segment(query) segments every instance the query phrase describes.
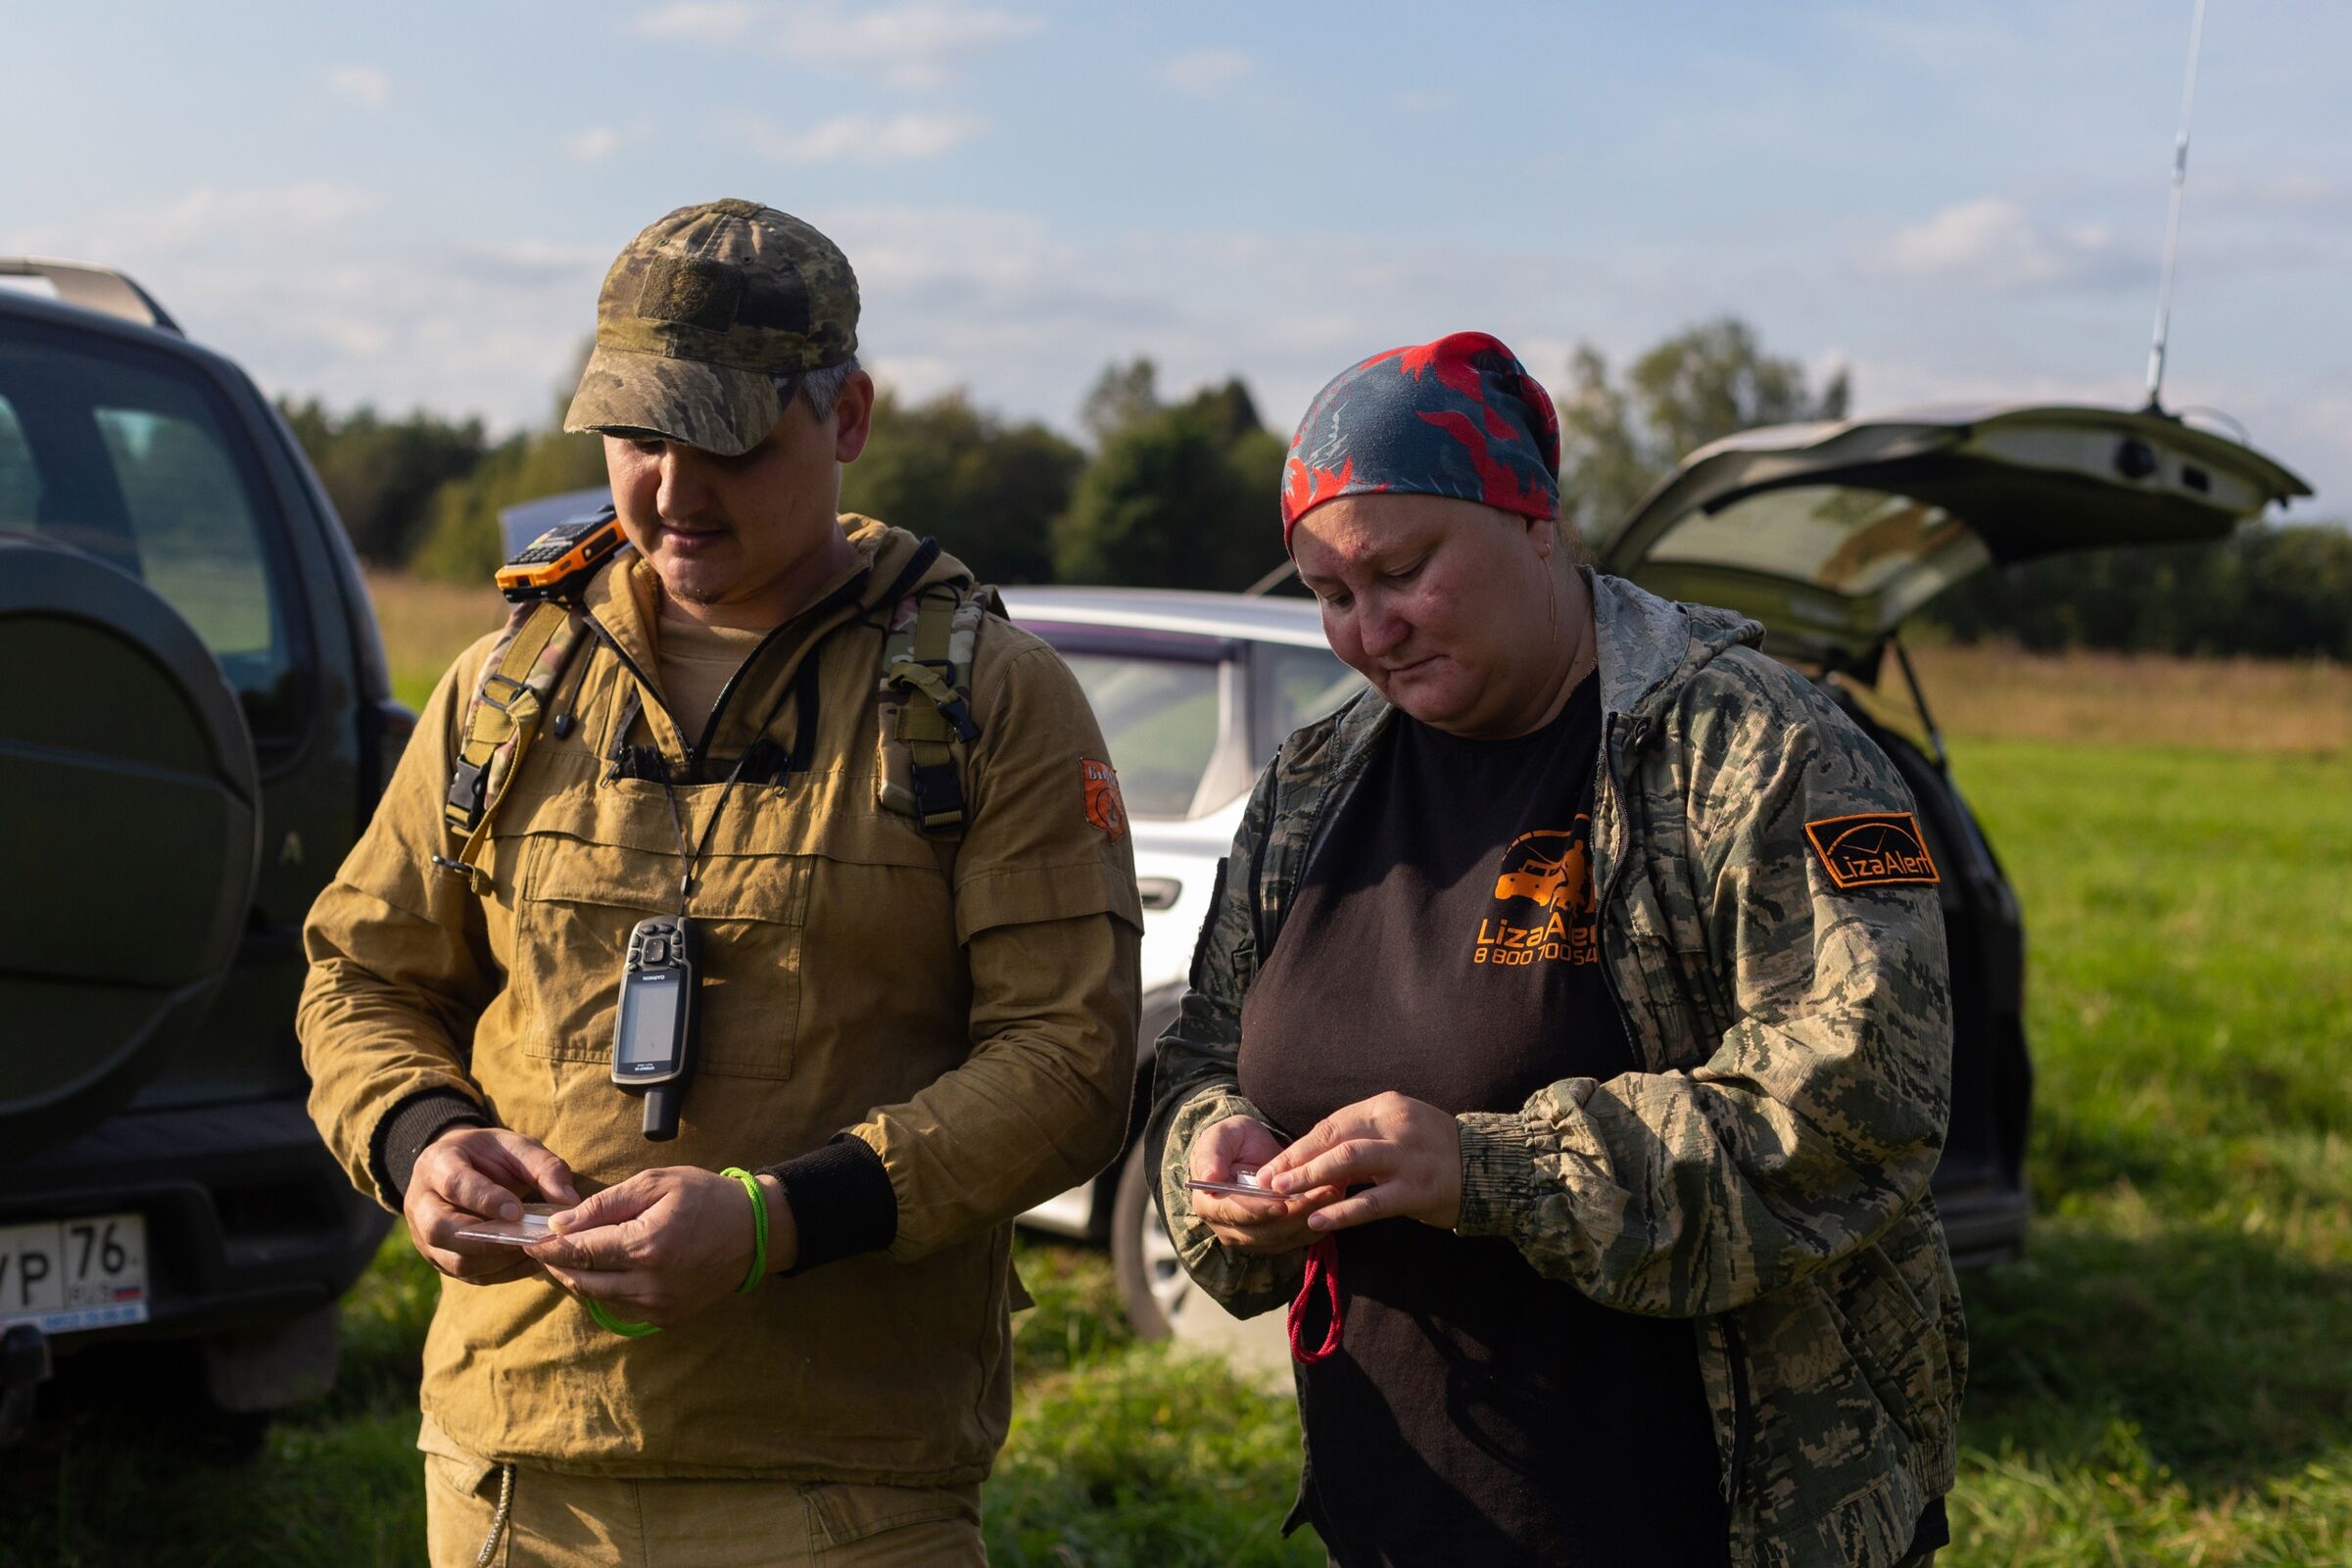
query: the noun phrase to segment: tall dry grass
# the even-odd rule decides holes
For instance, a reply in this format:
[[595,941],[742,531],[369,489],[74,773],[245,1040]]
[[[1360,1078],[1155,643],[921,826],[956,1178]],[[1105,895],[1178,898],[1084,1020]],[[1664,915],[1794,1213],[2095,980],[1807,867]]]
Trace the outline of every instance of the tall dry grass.
[[[2103,745],[2148,745],[2234,751],[2316,754],[2352,750],[2352,666],[2315,661],[2194,658],[2088,651],[2039,655],[2006,645],[1953,645],[1916,649],[1911,656],[1931,713],[1947,737]],[[1898,694],[1902,684],[1891,661],[1880,688]]]
[[508,606],[493,587],[457,585],[402,573],[370,569],[365,574],[396,691],[402,700],[417,705],[456,657],[476,640],[504,625]]

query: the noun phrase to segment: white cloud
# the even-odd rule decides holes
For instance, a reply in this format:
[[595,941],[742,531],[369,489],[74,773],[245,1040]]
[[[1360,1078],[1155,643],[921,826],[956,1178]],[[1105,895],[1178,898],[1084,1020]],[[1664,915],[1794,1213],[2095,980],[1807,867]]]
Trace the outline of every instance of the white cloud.
[[640,15],[634,28],[644,36],[717,44],[738,41],[750,31],[761,8],[743,0],[679,0]]
[[371,110],[380,110],[388,103],[392,93],[392,82],[386,73],[374,68],[360,66],[344,66],[331,69],[326,73],[326,84],[337,96]]
[[2027,291],[2114,284],[2142,278],[2146,259],[2125,254],[2111,230],[2100,224],[2047,225],[2037,220],[2015,202],[2002,197],[1985,197],[1955,204],[1869,248],[1862,259],[1864,271],[1898,282],[1967,291]]
[[1851,378],[1856,395],[1853,414],[1874,416],[1903,410],[1966,406],[1984,404],[2038,404],[2130,406],[2144,402],[2144,388],[2135,363],[2099,374],[2071,374],[2033,370],[2014,364],[1971,368],[1896,354],[1837,356]]
[[371,193],[326,181],[272,187],[200,187],[173,201],[92,210],[70,220],[16,227],[0,219],[0,252],[76,256],[124,269],[146,286],[196,340],[233,356],[271,394],[319,395],[336,404],[485,413],[498,427],[540,423],[548,417],[555,386],[592,329],[599,283],[617,244],[570,245],[519,236],[462,247],[407,241],[374,218],[382,203]]
[[609,156],[619,147],[621,140],[620,131],[607,125],[588,128],[574,134],[567,140],[567,147],[573,157],[583,162],[598,162]]
[[2352,181],[2319,175],[2288,173],[2249,179],[2212,178],[2200,186],[2192,180],[2188,188],[2188,202],[2199,207],[2207,205],[2234,214],[2301,217],[2327,217],[2352,212]]
[[463,245],[455,250],[446,263],[453,272],[486,283],[507,283],[530,286],[558,286],[583,278],[600,279],[618,246],[569,244],[523,238]]
[[885,118],[860,114],[840,116],[804,129],[787,129],[755,117],[735,117],[723,122],[723,130],[773,161],[791,164],[861,163],[875,164],[916,161],[938,156],[982,133],[988,122],[974,116],[909,113]]
[[336,180],[311,180],[276,186],[220,187],[208,184],[197,186],[175,201],[114,223],[102,218],[96,226],[101,234],[116,232],[141,249],[189,250],[247,235],[317,234],[331,231],[377,209],[381,200],[372,193]]
[[1143,353],[1154,359],[1171,396],[1240,373],[1270,427],[1287,432],[1315,391],[1341,367],[1372,352],[1470,324],[1500,333],[1542,374],[1557,375],[1591,301],[1562,286],[1571,273],[1589,290],[1609,273],[1606,263],[1568,268],[1555,256],[1500,251],[1490,240],[1367,246],[1361,234],[1234,230],[1141,231],[1080,239],[1032,214],[989,210],[891,207],[804,213],[842,245],[861,277],[863,353],[909,398],[923,398],[962,383],[986,406],[1069,426],[1089,381],[1105,361]]
[[[2081,401],[2126,406],[2138,403],[2146,317],[2140,301],[2120,302],[2120,325],[2080,352],[2052,328],[2089,313],[2073,298],[2001,296],[1929,311],[1903,290],[1857,290],[1832,266],[1803,272],[1831,298],[1812,323],[1764,278],[1727,283],[1717,249],[1516,246],[1488,234],[1368,237],[1348,229],[1184,225],[1102,232],[1043,210],[847,205],[795,209],[841,244],[861,277],[865,359],[911,400],[965,385],[982,407],[1072,428],[1085,388],[1106,360],[1149,355],[1170,396],[1241,374],[1269,427],[1285,432],[1330,374],[1368,354],[1465,326],[1494,331],[1558,390],[1574,344],[1593,339],[1615,364],[1693,319],[1744,304],[1778,353],[1803,353],[1818,382],[1842,359],[1851,366],[1861,411],[1973,399]],[[312,181],[279,186],[216,186],[36,226],[0,214],[0,252],[76,256],[125,267],[202,340],[245,363],[268,392],[483,417],[497,431],[545,424],[592,323],[600,279],[624,236],[594,223],[435,240],[360,188]],[[2342,515],[2352,484],[2352,420],[2334,380],[2282,378],[2271,361],[2223,373],[2192,355],[2168,386],[2167,403],[2220,404],[2245,420],[2261,445],[2322,487],[2323,500],[2291,515]]]
[[996,210],[880,207],[834,211],[816,220],[844,248],[859,275],[862,293],[929,303],[948,297],[985,296],[997,304],[1077,278],[1086,263],[1078,246],[1056,240],[1046,222],[1029,214]]
[[1921,8],[1866,5],[1832,11],[1826,19],[1833,29],[1842,28],[1872,45],[1881,53],[1901,57],[1907,64],[1947,72],[1962,71],[1986,59],[2015,62],[2033,60],[2034,54],[2012,24],[1982,15],[1957,16]]
[[1257,68],[1258,63],[1252,55],[1238,51],[1206,50],[1181,54],[1169,61],[1162,70],[1163,77],[1180,92],[1197,97],[1215,96],[1230,89]]
[[564,138],[564,147],[571,157],[583,163],[600,163],[624,147],[645,141],[653,133],[655,123],[651,116],[640,114],[619,124],[610,123],[587,126]]
[[96,209],[69,220],[0,228],[0,254],[55,256],[125,270],[149,287],[173,315],[185,322],[204,313],[176,280],[222,273],[259,300],[278,287],[296,256],[308,261],[334,253],[340,233],[380,206],[374,194],[332,181],[310,181],[281,186],[226,187],[200,185],[174,200],[116,209]]
[[779,58],[843,71],[900,88],[933,88],[954,78],[981,52],[1038,32],[1045,24],[1040,17],[956,0],[905,0],[860,7],[838,0],[673,0],[640,15],[634,26],[642,36],[715,45],[761,41]]
[[948,389],[966,385],[969,378],[959,373],[961,367],[937,356],[916,355],[890,355],[873,358],[861,353],[860,360],[882,387],[914,401],[922,401]]

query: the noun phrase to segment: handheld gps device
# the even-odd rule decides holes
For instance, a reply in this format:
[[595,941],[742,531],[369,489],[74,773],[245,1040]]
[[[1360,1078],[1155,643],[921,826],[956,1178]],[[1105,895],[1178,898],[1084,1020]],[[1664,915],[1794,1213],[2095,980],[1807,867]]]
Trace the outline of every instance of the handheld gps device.
[[629,939],[615,1024],[611,1075],[614,1084],[645,1096],[643,1134],[649,1141],[668,1141],[676,1136],[681,1102],[693,1070],[698,1020],[697,996],[700,974],[697,939],[692,924],[681,916],[656,916],[638,923]]
[[599,568],[628,543],[612,506],[607,505],[591,517],[557,524],[542,533],[522,551],[497,570],[496,583],[504,597],[512,602],[575,597]]

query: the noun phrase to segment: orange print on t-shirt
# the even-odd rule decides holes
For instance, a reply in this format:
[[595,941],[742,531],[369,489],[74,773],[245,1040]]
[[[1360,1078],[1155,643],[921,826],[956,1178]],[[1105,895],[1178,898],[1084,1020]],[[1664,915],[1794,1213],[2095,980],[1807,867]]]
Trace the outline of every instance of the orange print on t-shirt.
[[1588,843],[1589,816],[1579,815],[1568,830],[1527,832],[1506,848],[1495,887],[1496,906],[1481,922],[1473,951],[1473,965],[1522,967],[1551,963],[1590,964],[1597,962],[1597,897],[1592,882]]

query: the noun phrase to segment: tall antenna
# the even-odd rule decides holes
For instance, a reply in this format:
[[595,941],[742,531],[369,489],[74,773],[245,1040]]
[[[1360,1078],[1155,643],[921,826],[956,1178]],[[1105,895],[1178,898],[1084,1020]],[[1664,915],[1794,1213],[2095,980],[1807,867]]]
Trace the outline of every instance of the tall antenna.
[[2177,255],[2179,228],[2187,163],[2191,116],[2207,0],[2196,0],[2174,165],[2168,220],[2161,269],[2159,298],[2148,368],[2148,411],[2161,412],[2159,395],[2166,360],[2170,304]]

